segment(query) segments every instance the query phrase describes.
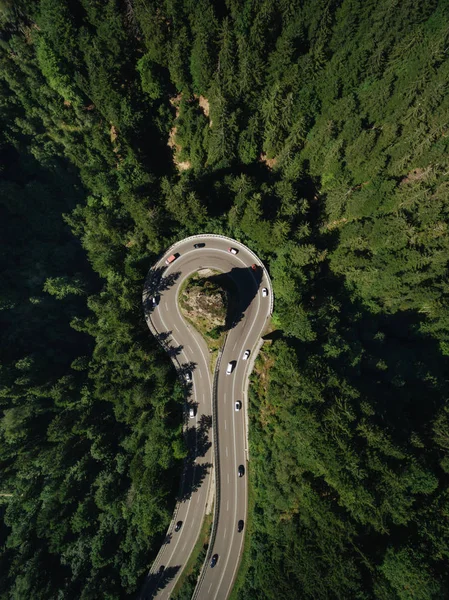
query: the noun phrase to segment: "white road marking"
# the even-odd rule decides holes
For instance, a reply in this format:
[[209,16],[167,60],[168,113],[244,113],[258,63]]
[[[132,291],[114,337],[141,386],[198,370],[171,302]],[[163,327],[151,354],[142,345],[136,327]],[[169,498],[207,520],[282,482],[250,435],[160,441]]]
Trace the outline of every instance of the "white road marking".
[[227,428],[227,423],[225,419],[224,424],[225,431]]
[[225,528],[223,538],[226,538],[227,528]]
[[[249,332],[246,337],[247,339],[255,328],[260,314],[261,302],[259,293],[257,293],[257,308],[255,312],[255,316],[252,320],[253,324]],[[200,345],[194,334],[192,332],[192,336],[198,345],[206,367],[208,367],[208,363]],[[219,582],[218,588],[214,595],[216,600],[223,583],[224,571],[228,569],[225,568]],[[190,331],[191,328],[186,324],[184,320],[181,316],[179,310],[178,304],[175,300],[176,309],[181,319],[181,322],[185,325],[186,329]],[[214,254],[226,254],[230,259],[228,252],[222,249],[212,249]],[[245,512],[244,516],[246,517],[247,505],[247,491],[246,486],[244,486],[245,500],[243,508],[244,508]],[[249,267],[246,263],[239,258],[233,256],[232,260],[241,263],[243,267]],[[239,327],[240,338],[242,332],[248,328],[249,322],[248,317],[243,324],[243,329],[241,332]],[[230,581],[229,586],[230,587],[234,579],[235,573],[238,567],[239,561],[237,561],[234,568],[234,575]],[[178,265],[175,263],[169,266],[172,268],[167,269],[166,274],[168,274],[168,271],[176,270]],[[207,376],[209,383],[211,383],[211,375],[209,369],[207,368],[205,372]],[[235,435],[235,425],[236,427],[235,419],[233,419],[234,444],[234,446],[236,442]],[[228,551],[225,565],[227,566],[230,555],[231,549],[230,546]],[[157,315],[163,323],[162,315],[161,317],[162,311],[157,311]],[[183,252],[182,255],[184,257],[192,252],[195,252],[195,250],[188,252]],[[233,532],[230,544],[231,547],[235,536]],[[173,586],[178,578],[178,577],[175,577],[171,583]],[[152,322],[151,314],[147,320],[147,321]],[[189,498],[188,505],[188,511],[191,505]],[[246,378],[246,390],[249,383]],[[229,500],[227,503],[227,510],[229,510]],[[212,583],[209,587],[208,593],[210,592],[212,585]],[[267,318],[271,315],[268,309]],[[250,262],[253,262],[253,258],[250,256]],[[165,331],[169,331],[168,330],[164,323]],[[248,369],[245,369],[244,374],[245,376]],[[264,279],[260,284],[261,285],[265,283]],[[252,274],[256,284],[257,284],[255,279],[254,274]],[[221,260],[222,263],[226,263],[226,261]],[[216,265],[212,265],[212,267],[217,268]],[[237,485],[236,487],[236,497],[237,495]],[[191,523],[191,527],[193,527],[194,523]],[[226,595],[226,597],[229,593],[229,589]],[[194,270],[198,270],[197,266]],[[269,310],[269,302],[267,306]],[[235,461],[237,461],[237,457],[235,457]],[[182,282],[178,282],[177,281],[178,285]],[[195,382],[194,385],[194,392],[195,390]],[[187,278],[190,274],[185,276]],[[236,342],[235,348],[238,342]],[[234,388],[235,386],[235,380],[234,382]],[[204,394],[203,396],[203,402],[204,400]],[[236,509],[236,505],[234,511],[234,513]],[[177,327],[175,328],[179,331]],[[246,317],[249,315],[245,315]]]
[[210,593],[211,588],[213,584],[211,583],[208,590],[208,593]]
[[[239,559],[235,563],[232,577],[230,578],[228,588],[224,596],[226,598],[229,596],[231,587],[233,583],[239,564]],[[228,552],[226,558],[226,565],[228,564],[235,535],[236,535],[236,528],[233,528],[230,542],[228,545]],[[253,329],[256,325],[257,318],[255,318],[246,336],[244,343],[242,344],[242,348],[247,347],[247,341],[250,337]],[[247,486],[245,481],[243,486],[245,498],[244,503],[244,518],[246,521],[247,511]],[[218,595],[223,583],[223,579],[225,574],[225,570],[223,570],[214,599],[217,600]],[[235,420],[233,420],[234,445],[235,457],[235,466],[237,471],[236,437],[235,439]],[[237,519],[237,486],[235,486],[234,519],[234,523]],[[256,315],[260,315],[260,308],[261,304],[260,295],[258,292],[257,297],[257,308]],[[249,378],[245,375],[247,374],[248,366],[246,365],[244,373],[245,376],[244,381],[247,387],[249,384]],[[233,385],[233,398],[235,398],[235,379]],[[242,546],[244,537],[240,537],[240,549]],[[246,445],[246,432],[244,432],[244,445]]]
[[226,457],[228,457],[228,447],[226,447]]
[[193,354],[193,350],[191,346],[189,345],[188,347],[191,353]]
[[169,311],[168,304],[166,300],[165,303],[164,302],[166,310]]
[[229,500],[227,501],[226,510],[229,511]]
[[227,482],[229,485],[230,481],[229,472],[227,475]]

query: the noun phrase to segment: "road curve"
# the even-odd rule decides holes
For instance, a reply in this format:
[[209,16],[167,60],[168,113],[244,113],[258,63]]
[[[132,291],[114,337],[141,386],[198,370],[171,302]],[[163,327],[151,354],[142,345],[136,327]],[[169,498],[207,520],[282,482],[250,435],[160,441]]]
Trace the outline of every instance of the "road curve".
[[[249,375],[256,355],[260,347],[260,338],[272,311],[273,299],[271,283],[266,270],[251,249],[227,237],[204,234],[187,238],[170,247],[149,272],[143,294],[144,311],[148,326],[170,355],[181,377],[186,383],[187,397],[185,415],[185,431],[191,450],[183,476],[181,497],[177,505],[163,545],[150,571],[141,598],[168,599],[198,538],[212,486],[212,464],[216,462],[219,467],[215,474],[215,511],[211,544],[194,596],[195,600],[225,600],[229,595],[237,572],[245,533],[237,531],[238,520],[246,522],[247,504],[247,393]],[[233,280],[239,290],[239,305],[238,316],[228,334],[215,376],[215,395],[213,399],[213,379],[209,366],[209,354],[202,336],[182,318],[177,301],[180,286],[187,277],[203,268],[210,268],[228,274]],[[234,369],[230,376],[226,374],[227,364],[236,360]],[[176,260],[166,267],[165,261],[172,253],[177,255]],[[218,563],[211,569],[210,557],[218,553]],[[243,465],[246,473],[240,478],[237,473],[239,465]],[[195,408],[195,418],[188,418],[189,407]],[[242,359],[245,350],[251,350],[249,361]],[[242,410],[235,411],[235,401],[242,401]],[[238,254],[229,253],[229,247],[238,249]],[[175,526],[180,520],[183,524],[176,533]],[[268,289],[268,296],[262,296],[262,288]],[[218,441],[217,448],[212,448],[213,438]],[[190,372],[193,378],[189,384],[186,380]],[[212,437],[212,421],[217,427]],[[256,271],[251,268],[252,264],[258,265]],[[205,244],[195,249],[194,244]]]

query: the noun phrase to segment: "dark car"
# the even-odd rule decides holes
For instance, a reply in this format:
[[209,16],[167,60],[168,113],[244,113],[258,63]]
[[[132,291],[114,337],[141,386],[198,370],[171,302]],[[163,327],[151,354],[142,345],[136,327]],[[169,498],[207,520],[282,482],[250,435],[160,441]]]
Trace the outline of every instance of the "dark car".
[[196,249],[205,247],[206,244],[204,243],[196,243],[195,245],[194,243],[194,248]]
[[243,530],[244,526],[244,522],[243,520],[239,520],[238,523],[238,532],[241,532]]
[[181,529],[183,523],[182,521],[178,521],[176,524],[174,531],[177,532]]
[[211,569],[212,568],[217,564],[218,558],[218,554],[214,554],[212,557],[210,564]]
[[162,565],[159,568],[158,573],[160,574],[164,571],[165,567],[166,566]]
[[238,468],[238,476],[241,477],[244,475],[245,471],[243,464],[242,466],[241,464]]

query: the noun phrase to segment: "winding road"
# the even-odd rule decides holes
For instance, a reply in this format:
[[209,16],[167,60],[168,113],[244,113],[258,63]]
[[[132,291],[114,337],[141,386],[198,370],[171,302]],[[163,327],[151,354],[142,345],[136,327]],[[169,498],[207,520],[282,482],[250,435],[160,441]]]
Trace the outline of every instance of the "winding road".
[[[168,599],[196,543],[206,512],[214,498],[215,508],[211,544],[193,597],[197,600],[225,600],[230,594],[238,568],[243,546],[247,507],[247,392],[250,372],[261,345],[261,337],[272,311],[273,299],[270,279],[260,260],[250,249],[236,241],[226,237],[204,234],[187,238],[172,246],[150,270],[143,293],[145,317],[149,328],[168,352],[186,386],[185,432],[190,450],[183,475],[182,490],[164,543],[150,571],[141,598]],[[187,277],[202,269],[212,269],[231,276],[238,290],[238,312],[229,330],[214,376],[210,369],[210,356],[204,339],[181,315],[178,305],[178,291]],[[165,260],[174,253],[177,258],[167,266]],[[213,555],[219,555],[215,567],[209,566]],[[230,361],[235,365],[231,374],[226,373]],[[245,350],[250,350],[249,359],[243,360]],[[243,531],[238,531],[238,521],[243,521]],[[234,409],[237,401],[241,401],[241,410]],[[243,476],[237,475],[240,465],[244,470]],[[189,417],[190,408],[194,408],[194,418]],[[230,253],[229,248],[236,248],[237,254]]]

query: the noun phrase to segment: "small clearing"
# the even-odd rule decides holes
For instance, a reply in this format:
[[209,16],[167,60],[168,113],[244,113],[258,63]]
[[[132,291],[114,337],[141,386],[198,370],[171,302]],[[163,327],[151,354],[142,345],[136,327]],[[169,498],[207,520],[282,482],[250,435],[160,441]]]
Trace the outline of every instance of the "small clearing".
[[[167,144],[173,151],[173,160],[176,167],[180,171],[188,170],[191,166],[190,161],[181,161],[177,158],[182,149],[180,145],[176,143],[176,136],[177,128],[176,124],[174,124],[170,131],[168,140]],[[182,97],[181,93],[176,96],[170,99],[170,102],[175,109],[175,123],[179,115],[179,107]]]
[[277,163],[278,158],[268,158],[266,154],[262,153],[261,153],[260,157],[260,161],[265,163],[266,165],[270,170],[274,168],[274,167]]
[[209,127],[212,127],[212,121],[209,116],[210,114],[210,107],[209,100],[203,96],[201,94],[199,97],[195,95],[194,98],[198,100],[199,105],[202,110],[204,114],[209,120]]
[[402,179],[400,183],[401,185],[405,184],[409,184],[418,181],[426,179],[430,173],[433,167],[429,166],[424,169],[422,168],[416,168],[411,171]]

